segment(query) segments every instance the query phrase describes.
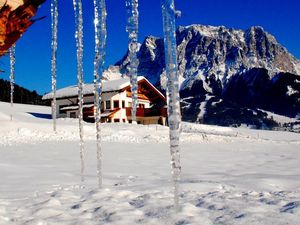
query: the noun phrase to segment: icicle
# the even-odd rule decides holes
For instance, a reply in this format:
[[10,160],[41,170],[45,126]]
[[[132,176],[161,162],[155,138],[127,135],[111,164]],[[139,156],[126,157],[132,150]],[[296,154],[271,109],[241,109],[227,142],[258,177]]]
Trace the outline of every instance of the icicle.
[[106,53],[106,37],[107,33],[106,28],[106,7],[105,0],[94,0],[94,13],[95,21],[94,19],[95,33],[95,48],[94,71],[94,114],[96,130],[97,148],[97,167],[98,185],[100,189],[102,185],[102,160],[101,137],[101,104],[102,82],[102,76],[104,68],[105,57]]
[[11,110],[10,119],[12,122],[13,118],[13,105],[14,91],[15,75],[15,45],[13,45],[10,49],[10,96]]
[[137,57],[138,45],[138,18],[139,14],[138,9],[138,0],[126,0],[126,5],[128,16],[128,21],[126,29],[129,34],[129,63],[130,61],[129,68],[129,75],[131,84],[132,102],[132,122],[136,122],[136,113],[138,102],[138,94],[137,73],[138,61]]
[[164,33],[165,59],[167,78],[168,79],[167,84],[168,113],[169,134],[170,138],[170,145],[171,163],[172,175],[174,186],[174,202],[176,210],[179,210],[179,185],[181,169],[180,160],[180,150],[179,141],[181,125],[180,102],[179,96],[178,71],[177,61],[176,42],[175,12],[174,0],[161,0],[162,6],[163,23]]
[[52,23],[51,21],[52,35],[52,39],[51,43],[52,53],[51,67],[52,81],[52,91],[53,95],[52,108],[53,129],[54,132],[56,132],[56,116],[57,112],[56,105],[56,87],[57,67],[57,43],[58,23],[58,0],[52,0],[51,5],[51,15]]
[[83,26],[83,22],[82,1],[80,0],[73,0],[73,2],[75,17],[76,31],[75,35],[77,50],[77,68],[78,90],[78,104],[79,108],[78,112],[79,124],[80,148],[81,171],[81,177],[82,183],[84,180],[84,172],[85,168],[84,159],[84,151],[83,130],[83,84],[84,86],[83,79]]

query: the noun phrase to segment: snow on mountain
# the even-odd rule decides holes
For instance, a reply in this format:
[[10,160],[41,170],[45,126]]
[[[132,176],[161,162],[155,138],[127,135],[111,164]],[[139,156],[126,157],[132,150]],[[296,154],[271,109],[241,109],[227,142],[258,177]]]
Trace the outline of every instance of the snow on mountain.
[[297,68],[293,65],[299,65],[299,61],[294,58],[286,49],[279,44],[273,36],[264,31],[262,27],[252,27],[245,31],[229,29],[222,27],[216,27],[196,25],[183,28],[181,26],[178,31],[179,47],[182,43],[185,47],[185,53],[189,52],[187,63],[185,67],[188,70],[196,68],[202,70],[208,75],[215,75],[225,84],[231,76],[246,69],[257,68],[264,68],[268,70],[271,76],[279,72],[283,72],[298,73]]
[[122,73],[121,75],[120,70],[118,66],[109,66],[109,68],[103,72],[103,76],[102,74],[104,80],[117,80],[122,78]]
[[294,94],[298,94],[300,92],[298,91],[293,89],[292,86],[287,86],[288,92],[287,90],[287,95],[290,96]]
[[[183,119],[189,121],[197,121],[200,116],[205,119],[201,122],[222,124],[222,119],[234,111],[240,116],[231,116],[229,124],[240,124],[244,112],[240,111],[243,107],[254,108],[259,108],[292,117],[300,113],[299,103],[300,96],[296,93],[300,92],[300,87],[297,83],[300,79],[300,62],[270,34],[261,27],[255,26],[245,30],[230,29],[223,26],[207,26],[194,24],[189,26],[179,27],[177,31],[177,43],[178,63],[181,98],[187,104],[183,104]],[[149,35],[143,42],[138,53],[139,64],[138,71],[139,75],[144,76],[154,84],[162,89],[166,88],[165,64],[163,39]],[[126,73],[128,65],[128,56],[127,54],[117,63],[122,73]],[[206,95],[215,96],[207,102],[206,112],[201,112],[201,104],[205,99]],[[288,86],[293,87],[293,95],[289,95]],[[226,111],[226,115],[219,115],[219,110]],[[213,119],[215,112],[219,117]],[[219,103],[222,99],[221,107],[217,107]],[[277,100],[271,96],[277,96]]]
[[[178,59],[180,73],[186,78],[197,75],[200,71],[207,76],[214,75],[218,77],[222,82],[222,84],[226,83],[231,76],[252,68],[264,68],[268,70],[271,76],[279,72],[287,72],[296,74],[300,74],[300,62],[278,43],[274,36],[266,32],[263,28],[258,26],[252,27],[244,31],[226,28],[222,26],[217,27],[200,25],[191,25],[184,27],[179,27],[177,31]],[[139,73],[157,82],[164,67],[164,58],[163,39],[149,35],[140,47],[139,56],[140,64]],[[117,63],[121,70],[126,70],[128,65],[128,60],[126,54],[123,59]]]
[[[61,224],[65,225],[138,224],[188,224],[197,225],[230,224],[234,225],[247,224],[276,224],[299,225],[300,205],[299,134],[288,132],[261,131],[242,128],[232,128],[186,123],[182,123],[181,150],[182,172],[180,186],[180,212],[175,212],[173,206],[173,191],[171,182],[168,127],[153,125],[148,126],[129,124],[102,124],[103,174],[103,189],[97,189],[96,166],[96,145],[94,124],[84,123],[86,157],[85,183],[80,183],[80,169],[78,123],[77,119],[57,119],[57,133],[52,132],[52,120],[48,117],[51,113],[50,107],[15,104],[12,112],[9,103],[0,102],[0,178],[0,225],[32,225]],[[9,121],[11,111],[15,120]]]

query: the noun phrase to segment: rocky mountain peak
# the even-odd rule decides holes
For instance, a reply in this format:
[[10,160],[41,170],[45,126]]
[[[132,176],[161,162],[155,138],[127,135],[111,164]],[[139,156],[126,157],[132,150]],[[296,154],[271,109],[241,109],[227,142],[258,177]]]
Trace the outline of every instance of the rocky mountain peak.
[[[217,26],[199,25],[196,24],[184,27],[180,26],[177,31],[178,59],[180,73],[182,80],[187,79],[201,77],[199,74],[206,76],[215,76],[222,81],[222,85],[226,84],[232,75],[254,68],[262,68],[267,69],[271,77],[278,72],[287,72],[295,74],[300,74],[300,64],[298,60],[287,51],[288,50],[278,43],[274,36],[268,33],[261,26],[253,26],[246,30],[230,29],[223,26]],[[146,38],[141,46],[138,56],[140,62],[139,73],[149,79],[154,83],[158,83],[164,70],[164,56],[163,39],[152,36]],[[123,71],[127,71],[128,62],[127,55],[125,58],[117,63]]]
[[[205,122],[226,125],[233,124],[238,120],[242,123],[266,123],[260,121],[267,121],[266,114],[256,110],[254,115],[252,109],[263,109],[289,116],[294,116],[300,114],[300,62],[270,34],[258,25],[245,30],[228,28],[221,26],[194,25],[177,28],[177,45],[178,65],[183,119],[188,121]],[[164,89],[166,84],[164,43],[162,38],[148,36],[141,45],[138,54],[139,63],[138,74],[144,76],[159,88]],[[122,73],[126,73],[128,65],[128,54],[117,63]],[[228,118],[224,124],[224,118]]]

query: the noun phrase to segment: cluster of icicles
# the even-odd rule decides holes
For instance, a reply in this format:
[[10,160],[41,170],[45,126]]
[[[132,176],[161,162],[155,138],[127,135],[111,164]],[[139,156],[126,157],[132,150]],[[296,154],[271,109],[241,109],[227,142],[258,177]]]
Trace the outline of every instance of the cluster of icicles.
[[[165,46],[165,57],[166,71],[168,79],[167,91],[168,107],[168,118],[170,143],[171,165],[174,193],[174,204],[177,210],[179,206],[179,184],[181,168],[180,163],[180,149],[179,145],[180,127],[181,119],[179,102],[177,61],[176,44],[175,21],[176,12],[174,5],[174,0],[161,0],[163,20],[163,26]],[[97,150],[97,174],[99,189],[102,185],[102,161],[101,138],[101,107],[102,79],[102,74],[104,70],[104,66],[106,51],[106,38],[107,34],[106,25],[106,4],[105,0],[93,0],[94,6],[95,51],[94,66],[94,112],[96,130]],[[84,71],[83,60],[83,53],[84,49],[83,38],[83,13],[82,0],[73,0],[74,13],[75,17],[75,32],[77,59],[78,100],[79,110],[79,125],[80,147],[81,171],[81,180],[84,181],[84,153],[83,106],[83,87],[84,83],[83,78]],[[138,95],[137,75],[138,61],[137,55],[138,49],[138,20],[139,16],[138,5],[138,0],[125,0],[128,18],[126,29],[129,35],[129,42],[128,46],[130,63],[129,68],[129,75],[131,84],[132,98],[132,120],[136,123],[136,110],[138,103]],[[56,133],[56,90],[58,35],[58,0],[51,0],[51,26],[52,34],[51,49],[52,55],[51,64],[52,90],[53,96],[52,107],[53,129]],[[15,45],[10,49],[10,60],[11,100],[11,107],[13,107],[14,79],[15,63]],[[13,116],[11,112],[11,120],[13,120]]]

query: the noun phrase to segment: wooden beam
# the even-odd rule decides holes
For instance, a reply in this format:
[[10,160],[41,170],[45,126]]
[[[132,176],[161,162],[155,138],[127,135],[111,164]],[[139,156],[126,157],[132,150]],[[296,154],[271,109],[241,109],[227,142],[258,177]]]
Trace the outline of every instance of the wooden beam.
[[35,15],[39,6],[46,1],[44,0],[28,0],[18,7],[14,9],[9,4],[4,4],[0,9],[0,57],[7,53],[9,49],[22,35],[36,20],[32,19]]

